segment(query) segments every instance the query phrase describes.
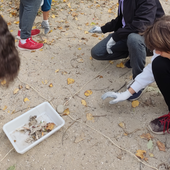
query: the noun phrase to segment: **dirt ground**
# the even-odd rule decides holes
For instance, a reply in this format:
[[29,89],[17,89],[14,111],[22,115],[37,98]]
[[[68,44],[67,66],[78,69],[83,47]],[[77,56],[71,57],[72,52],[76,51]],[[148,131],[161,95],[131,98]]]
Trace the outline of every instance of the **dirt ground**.
[[[109,1],[104,0],[96,1],[72,1],[64,0],[62,1],[53,1],[49,20],[51,27],[50,33],[45,36],[42,29],[40,35],[33,39],[37,41],[44,41],[44,45],[43,50],[31,51],[19,51],[21,61],[21,65],[18,77],[8,88],[4,87],[0,88],[0,147],[0,170],[62,170],[148,170],[153,169],[166,170],[170,170],[170,134],[155,135],[150,132],[147,127],[148,123],[153,119],[168,113],[167,107],[155,83],[151,84],[139,100],[139,106],[133,108],[131,102],[126,101],[113,105],[109,105],[109,98],[102,102],[101,95],[108,91],[116,91],[123,87],[120,91],[124,91],[126,86],[122,87],[125,83],[130,81],[131,75],[131,69],[125,68],[118,68],[116,65],[126,60],[118,60],[113,62],[105,61],[97,61],[91,58],[90,50],[93,46],[107,35],[99,34],[93,35],[87,32],[90,29],[95,25],[101,26],[116,16],[117,0]],[[24,154],[17,153],[3,131],[3,125],[34,107],[46,101],[50,102],[55,110],[59,104],[66,104],[65,109],[69,109],[69,116],[61,114],[66,124],[58,131],[48,138]],[[19,19],[15,12],[15,6],[13,2],[1,0],[0,12],[8,23],[10,32],[16,37],[18,29],[18,23]],[[147,161],[141,160],[152,167],[145,165],[135,158],[132,154],[136,154],[136,150],[144,150]],[[39,28],[42,20],[42,14],[40,11],[33,26]],[[166,13],[170,15],[169,4],[168,0],[161,1]],[[147,139],[140,136],[147,133],[153,136],[151,140],[152,146],[150,149]],[[165,151],[160,151],[157,145],[158,140],[165,145]],[[86,90],[91,90],[92,94],[88,97],[83,94]],[[67,84],[68,77],[76,81],[72,84]],[[15,95],[14,92],[20,85],[23,87]],[[86,100],[86,106],[82,104],[82,100]],[[26,89],[26,85],[31,85],[30,89]],[[147,57],[147,63],[150,62],[150,57]],[[16,47],[19,41],[16,38]],[[26,97],[29,101],[23,102]],[[52,83],[52,87],[48,86]],[[90,119],[87,115],[91,115]]]

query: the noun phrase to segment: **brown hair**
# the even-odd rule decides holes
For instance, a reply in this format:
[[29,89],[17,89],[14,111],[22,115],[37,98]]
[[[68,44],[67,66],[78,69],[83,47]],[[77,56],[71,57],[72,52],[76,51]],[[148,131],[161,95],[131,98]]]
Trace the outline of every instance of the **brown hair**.
[[7,24],[0,14],[0,79],[6,79],[8,82],[13,80],[18,74],[18,72],[20,64],[20,60],[17,49],[16,50],[15,43],[15,39],[9,31]]
[[143,35],[145,39],[145,43],[148,49],[153,50],[155,49],[164,52],[170,53],[170,16],[166,15],[164,15],[164,16],[156,20],[154,24],[153,25],[148,27],[141,35]]

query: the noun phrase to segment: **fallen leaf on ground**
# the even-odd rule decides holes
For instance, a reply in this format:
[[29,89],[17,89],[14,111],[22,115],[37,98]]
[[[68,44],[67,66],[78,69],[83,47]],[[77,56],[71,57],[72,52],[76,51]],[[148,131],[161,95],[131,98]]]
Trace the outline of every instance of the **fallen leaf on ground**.
[[157,140],[157,145],[160,151],[164,151],[165,153],[165,146],[162,142],[158,141]]
[[50,83],[49,87],[53,87],[53,85],[54,84]]
[[148,149],[152,149],[153,147],[153,141],[151,140],[149,140],[148,144],[147,142],[147,147]]
[[15,165],[11,166],[6,170],[15,170]]
[[30,87],[31,86],[27,85],[25,86],[28,91],[30,88]]
[[143,155],[147,152],[144,150],[137,150],[136,152],[136,156],[143,160],[143,159],[146,160],[148,159]]
[[72,84],[76,81],[74,79],[70,78],[67,79],[67,84],[70,85],[68,84]]
[[58,73],[59,71],[59,69],[55,70],[55,73]]
[[84,92],[84,95],[88,97],[89,96],[93,93],[91,90],[88,90]]
[[98,35],[94,33],[95,34],[90,35],[93,37],[98,37]]
[[115,66],[119,68],[124,68],[125,66],[122,62],[118,64]]
[[132,107],[134,108],[138,106],[139,105],[139,101],[137,100],[133,101],[132,102]]
[[125,127],[125,126],[124,122],[122,122],[118,124],[120,127],[124,129]]
[[70,113],[69,108],[68,108],[64,110],[63,115],[69,115]]
[[18,88],[14,90],[13,93],[14,94],[15,94],[20,90]]
[[113,60],[108,62],[111,64],[115,63],[114,62]]
[[7,108],[6,104],[3,109],[4,110],[8,109]]
[[24,102],[31,101],[27,98],[24,98]]
[[153,139],[153,136],[148,133],[144,134],[143,133],[140,137],[148,140]]
[[85,106],[87,106],[87,104],[85,100],[81,100],[81,104]]
[[150,158],[151,157],[153,157],[155,156],[151,153],[149,153]]
[[92,114],[91,113],[87,113],[86,116],[87,120],[94,122],[94,118]]
[[6,80],[2,80],[1,83],[1,85],[5,85],[6,84]]

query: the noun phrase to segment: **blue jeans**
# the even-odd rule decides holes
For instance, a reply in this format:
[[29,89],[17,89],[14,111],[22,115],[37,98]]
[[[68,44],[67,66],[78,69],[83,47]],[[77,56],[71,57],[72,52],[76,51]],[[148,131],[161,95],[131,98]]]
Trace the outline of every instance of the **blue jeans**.
[[139,35],[140,34],[132,33],[130,34],[129,34],[128,38],[117,42],[116,43],[111,49],[113,53],[114,54],[108,54],[106,49],[106,45],[110,38],[111,38],[111,34],[110,34],[104,39],[94,46],[91,50],[91,55],[94,59],[101,60],[114,60],[130,57],[130,64],[132,68],[132,70],[133,78],[134,78],[139,74],[141,73],[145,65],[146,51],[146,47],[144,41],[144,37]]

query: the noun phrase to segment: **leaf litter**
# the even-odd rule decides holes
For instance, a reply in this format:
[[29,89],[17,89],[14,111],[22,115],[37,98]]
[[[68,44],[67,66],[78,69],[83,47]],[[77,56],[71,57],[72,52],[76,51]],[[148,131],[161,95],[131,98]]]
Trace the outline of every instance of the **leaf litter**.
[[22,133],[28,133],[28,138],[24,141],[27,143],[31,143],[39,139],[48,133],[55,128],[56,125],[52,122],[48,122],[48,123],[42,120],[43,121],[38,121],[37,118],[37,116],[32,116],[29,118],[29,122],[20,128],[19,128],[15,131],[18,131]]

